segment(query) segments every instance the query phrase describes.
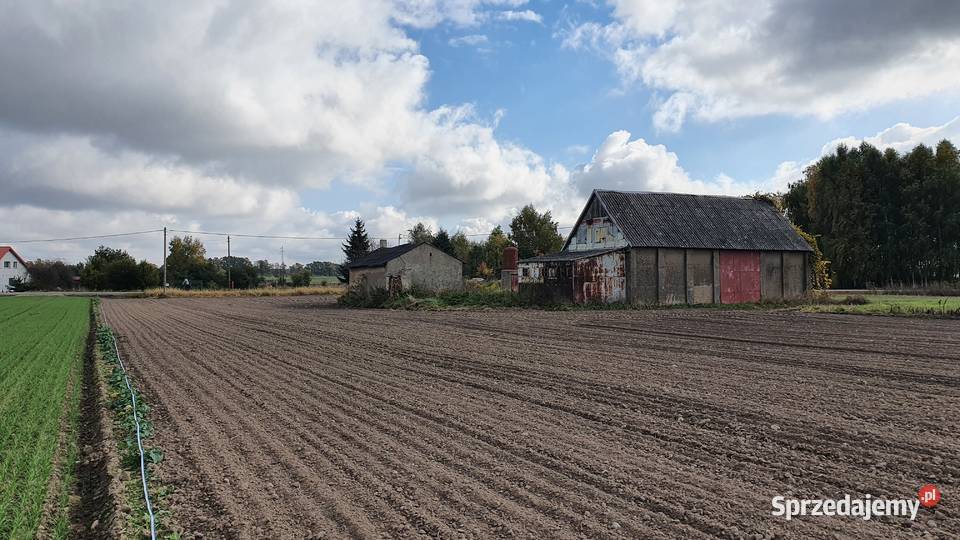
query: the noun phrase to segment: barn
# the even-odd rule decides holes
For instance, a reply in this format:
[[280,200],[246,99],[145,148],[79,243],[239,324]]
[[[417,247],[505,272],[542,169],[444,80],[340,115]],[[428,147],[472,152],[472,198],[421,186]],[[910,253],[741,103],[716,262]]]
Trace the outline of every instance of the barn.
[[10,246],[0,246],[0,292],[10,292],[17,280],[26,281],[29,277],[27,265],[26,261]]
[[427,242],[402,244],[394,247],[387,247],[385,241],[381,241],[380,248],[349,264],[349,281],[351,286],[367,293],[379,288],[392,291],[414,288],[435,292],[446,290],[460,290],[463,286],[462,272],[463,266],[461,261]]
[[801,297],[811,284],[811,248],[784,216],[767,202],[752,198],[664,193],[594,190],[560,252],[518,261],[518,280],[521,293],[552,301],[648,304],[719,304],[748,303]]

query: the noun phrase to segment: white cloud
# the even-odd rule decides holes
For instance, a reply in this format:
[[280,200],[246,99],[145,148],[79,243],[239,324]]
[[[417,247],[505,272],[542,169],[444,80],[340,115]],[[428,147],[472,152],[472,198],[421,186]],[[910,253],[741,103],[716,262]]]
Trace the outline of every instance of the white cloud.
[[[356,207],[329,215],[303,208],[299,193],[306,189],[326,189],[335,181],[352,183],[377,193],[396,182],[403,186],[394,206],[361,208],[379,234],[390,235],[418,220],[435,224],[433,215],[459,219],[463,212],[500,217],[508,208],[545,199],[552,189],[550,172],[539,156],[516,143],[499,141],[494,134],[499,111],[492,122],[479,122],[469,107],[453,105],[430,110],[425,107],[425,86],[430,75],[429,62],[405,31],[406,26],[473,25],[525,4],[524,0],[368,0],[361,2],[222,3],[213,1],[132,2],[109,6],[94,2],[63,3],[41,0],[9,4],[0,23],[0,182],[5,208],[29,209],[31,228],[3,235],[37,237],[82,235],[106,223],[129,229],[107,216],[139,211],[155,228],[164,222],[194,228],[296,235],[343,234]],[[72,231],[37,216],[69,211],[86,218],[71,221]],[[336,245],[315,248],[336,258]],[[406,207],[418,213],[408,218]]]
[[499,12],[496,16],[499,20],[510,21],[522,21],[540,23],[542,22],[542,17],[537,13],[529,9],[527,10],[507,10]]
[[848,111],[862,110],[893,101],[930,95],[939,92],[957,92],[960,82],[960,24],[960,4],[948,1],[922,3],[852,1],[848,2],[774,0],[751,2],[730,2],[719,0],[668,2],[649,0],[609,0],[615,21],[604,25],[589,21],[562,32],[564,46],[574,48],[588,47],[601,51],[613,62],[625,84],[640,83],[666,95],[654,116],[657,128],[675,131],[691,116],[706,121],[771,114],[804,115],[829,118]]
[[662,145],[651,145],[641,138],[630,140],[631,134],[626,131],[617,131],[609,135],[596,151],[589,163],[578,168],[571,173],[571,181],[581,194],[587,194],[597,188],[621,190],[738,195],[754,191],[753,186],[737,183],[725,175],[718,176],[713,182],[691,179],[687,173],[679,164],[678,156]]
[[482,34],[472,34],[448,39],[448,44],[453,47],[468,46],[474,46],[488,43],[489,41],[487,36]]
[[951,140],[956,144],[960,144],[960,115],[952,120],[942,125],[927,127],[918,127],[902,122],[879,132],[875,135],[860,139],[851,136],[835,139],[823,146],[821,156],[833,153],[840,144],[845,144],[848,148],[857,146],[862,142],[866,142],[882,150],[891,148],[901,153],[908,152],[920,144],[933,147],[943,139]]

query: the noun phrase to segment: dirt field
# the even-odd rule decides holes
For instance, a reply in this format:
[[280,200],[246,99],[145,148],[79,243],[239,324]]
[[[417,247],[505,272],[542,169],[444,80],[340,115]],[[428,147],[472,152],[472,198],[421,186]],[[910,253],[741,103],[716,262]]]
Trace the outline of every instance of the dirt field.
[[[158,474],[175,488],[172,511],[186,530],[210,537],[510,537],[753,538],[945,536],[960,535],[960,462],[960,322],[786,312],[693,310],[592,312],[479,311],[405,312],[332,309],[315,297],[247,299],[105,300],[106,319],[120,335],[122,349],[153,406],[158,442],[167,455]],[[849,495],[913,499],[924,483],[935,483],[945,495],[935,510],[921,509],[916,523],[900,518],[868,522],[852,518],[803,517],[788,521],[771,515],[773,495],[819,498]]]

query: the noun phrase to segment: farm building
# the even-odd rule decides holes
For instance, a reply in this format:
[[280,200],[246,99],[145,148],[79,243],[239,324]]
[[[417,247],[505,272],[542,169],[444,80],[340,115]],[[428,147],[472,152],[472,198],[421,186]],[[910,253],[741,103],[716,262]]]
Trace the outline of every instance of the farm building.
[[414,288],[436,292],[444,290],[457,290],[463,287],[462,270],[462,261],[425,242],[416,244],[410,243],[386,248],[386,242],[381,240],[381,247],[373,251],[349,265],[349,281],[352,286],[367,292],[380,288],[391,291]]
[[795,231],[789,221],[767,202],[750,198],[661,193],[594,190],[561,252],[518,261],[519,290],[544,299],[579,303],[596,302],[628,302],[634,304],[670,304],[745,303],[799,297],[808,289],[812,273],[809,246]]
[[0,246],[0,292],[6,292],[12,290],[14,283],[18,280],[26,281],[29,277],[27,264],[21,256],[10,246]]

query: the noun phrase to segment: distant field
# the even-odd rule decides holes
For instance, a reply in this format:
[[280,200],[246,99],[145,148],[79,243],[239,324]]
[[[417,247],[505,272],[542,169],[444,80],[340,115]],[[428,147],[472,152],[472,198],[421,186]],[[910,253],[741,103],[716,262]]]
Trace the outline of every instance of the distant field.
[[[0,298],[0,323],[3,332],[0,341],[0,538],[27,538],[35,536],[41,519],[59,444],[61,417],[72,423],[77,417],[80,391],[80,377],[85,341],[89,327],[90,300],[82,298],[42,297]],[[65,493],[58,495],[61,510],[66,506]],[[66,526],[66,515],[61,515],[59,522],[62,531]]]
[[[960,297],[950,296],[929,296],[873,294],[863,296],[868,303],[857,305],[815,305],[805,306],[802,310],[810,312],[849,313],[872,314],[901,315],[960,315]],[[832,295],[838,299],[855,295]]]

